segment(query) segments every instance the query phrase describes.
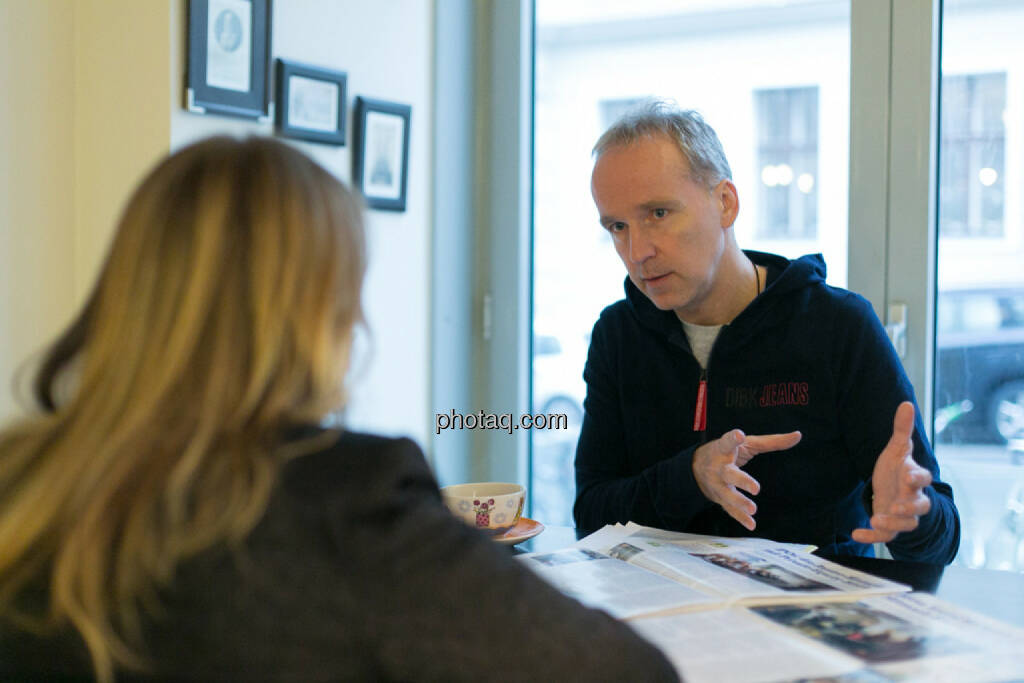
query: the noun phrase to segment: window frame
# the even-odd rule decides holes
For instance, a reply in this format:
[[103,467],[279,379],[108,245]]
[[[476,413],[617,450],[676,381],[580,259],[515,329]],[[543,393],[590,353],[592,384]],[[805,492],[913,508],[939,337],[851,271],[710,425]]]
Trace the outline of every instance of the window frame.
[[[935,341],[938,89],[941,0],[859,0],[851,5],[851,88],[849,238],[849,289],[866,296],[892,336],[904,334],[906,350],[901,359],[915,391],[925,426],[932,431]],[[879,35],[889,35],[888,42],[876,40]]]

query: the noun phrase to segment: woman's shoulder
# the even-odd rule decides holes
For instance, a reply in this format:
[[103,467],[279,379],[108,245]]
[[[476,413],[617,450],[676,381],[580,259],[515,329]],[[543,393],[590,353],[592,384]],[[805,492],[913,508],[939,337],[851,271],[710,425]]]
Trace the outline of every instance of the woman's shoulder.
[[364,452],[387,452],[393,450],[414,450],[419,454],[419,447],[410,439],[406,437],[389,437],[375,434],[346,430],[326,430],[338,435],[334,445],[335,448]]
[[307,499],[357,492],[367,494],[392,490],[416,483],[436,489],[436,482],[419,446],[409,438],[396,438],[345,430],[322,430],[307,430],[299,436],[290,438],[287,446],[295,455],[287,461],[282,474],[282,483],[286,490],[298,494]]

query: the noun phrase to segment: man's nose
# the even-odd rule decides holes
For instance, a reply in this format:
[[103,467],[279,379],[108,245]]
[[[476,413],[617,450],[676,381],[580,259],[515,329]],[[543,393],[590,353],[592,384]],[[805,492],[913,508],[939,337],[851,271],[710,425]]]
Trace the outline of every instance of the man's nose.
[[646,230],[631,228],[629,232],[629,257],[632,262],[638,264],[642,263],[653,256],[655,252],[654,246],[648,235]]

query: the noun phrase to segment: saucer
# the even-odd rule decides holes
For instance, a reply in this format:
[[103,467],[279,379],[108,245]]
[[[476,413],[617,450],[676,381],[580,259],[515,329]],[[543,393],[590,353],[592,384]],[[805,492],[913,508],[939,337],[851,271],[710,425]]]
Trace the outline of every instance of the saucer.
[[500,544],[509,545],[514,545],[531,538],[541,533],[545,528],[543,524],[525,517],[521,517],[514,527],[500,535],[493,537],[494,541]]

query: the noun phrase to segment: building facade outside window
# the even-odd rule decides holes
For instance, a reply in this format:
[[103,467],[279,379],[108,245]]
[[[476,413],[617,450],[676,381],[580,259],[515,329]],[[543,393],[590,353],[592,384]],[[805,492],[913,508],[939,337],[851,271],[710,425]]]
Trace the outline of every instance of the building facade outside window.
[[[684,108],[698,110],[718,132],[740,193],[741,211],[734,228],[741,247],[796,257],[821,251],[827,260],[829,284],[846,285],[849,145],[849,0],[691,0],[635,0],[627,4],[594,0],[536,0],[535,9],[533,307],[533,408],[545,412],[551,405],[569,416],[569,430],[531,434],[531,514],[546,524],[572,524],[571,510],[575,492],[573,463],[585,389],[582,377],[591,329],[603,308],[623,297],[625,271],[598,216],[590,193],[591,149],[601,133],[624,112],[650,96],[671,99]],[[774,166],[776,183],[769,198],[760,186],[763,165]]]
[[760,215],[756,227],[758,237],[773,239],[815,239],[818,231],[817,183],[818,167],[818,87],[807,87],[755,90],[754,94],[757,122],[757,171]]
[[635,98],[613,99],[599,101],[599,116],[601,123],[601,128],[606,129],[609,127],[623,115],[642,103],[647,98]]
[[941,103],[940,191],[940,237],[1004,237],[1005,145],[1006,73],[946,75],[942,80]]

